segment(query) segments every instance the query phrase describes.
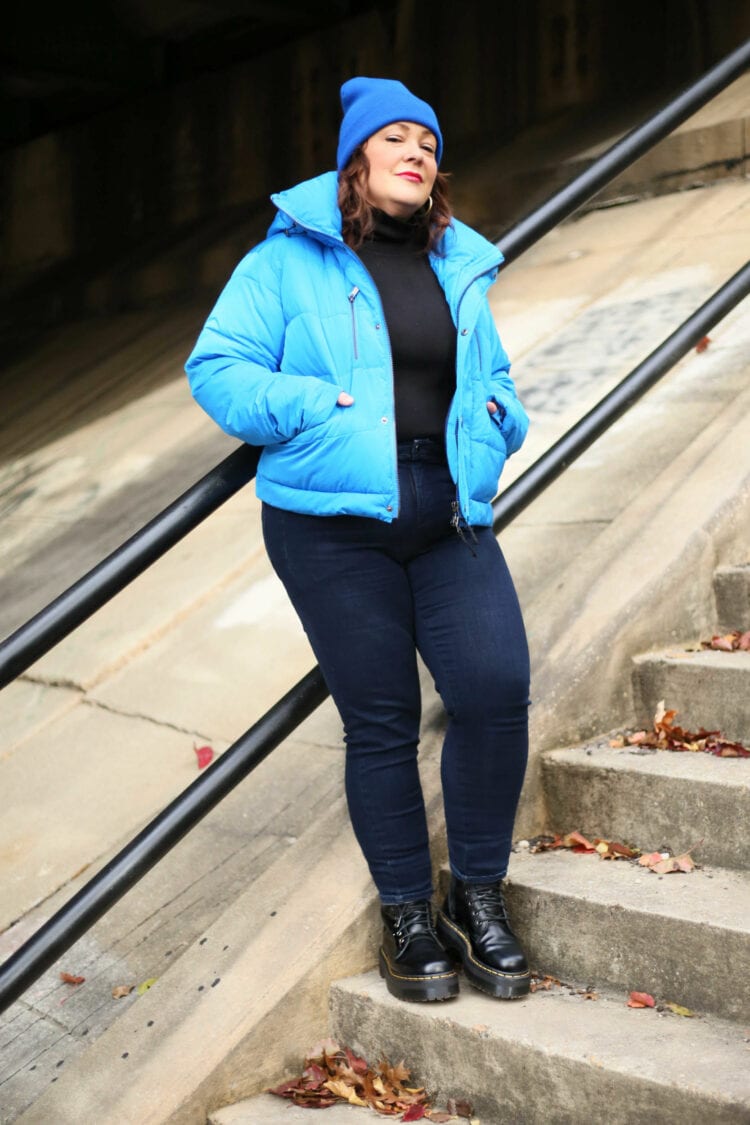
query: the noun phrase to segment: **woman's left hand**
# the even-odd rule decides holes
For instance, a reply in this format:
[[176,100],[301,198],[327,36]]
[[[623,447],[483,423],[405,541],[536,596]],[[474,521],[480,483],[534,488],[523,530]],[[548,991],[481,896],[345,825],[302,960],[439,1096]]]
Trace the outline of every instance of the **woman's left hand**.
[[498,409],[498,405],[492,401],[488,401],[487,404],[488,413],[493,414],[497,413]]

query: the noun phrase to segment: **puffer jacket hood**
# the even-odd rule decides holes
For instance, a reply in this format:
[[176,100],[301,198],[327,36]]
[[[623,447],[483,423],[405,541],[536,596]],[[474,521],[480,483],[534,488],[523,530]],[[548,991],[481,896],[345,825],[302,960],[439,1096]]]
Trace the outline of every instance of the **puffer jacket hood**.
[[[194,397],[226,432],[249,443],[264,446],[255,480],[258,497],[276,506],[308,514],[358,514],[389,521],[397,517],[399,504],[392,361],[382,306],[374,282],[358,256],[342,240],[336,173],[331,171],[271,197],[278,210],[265,239],[241,260],[207,321],[186,366]],[[444,291],[457,331],[456,390],[446,421],[446,447],[461,513],[469,524],[490,524],[491,506],[504,461],[522,442],[529,424],[509,376],[509,362],[498,336],[485,294],[503,258],[497,248],[466,225],[454,219],[429,261]],[[352,407],[338,407],[338,395],[344,390],[355,398]],[[495,401],[500,410],[490,416],[486,401]]]

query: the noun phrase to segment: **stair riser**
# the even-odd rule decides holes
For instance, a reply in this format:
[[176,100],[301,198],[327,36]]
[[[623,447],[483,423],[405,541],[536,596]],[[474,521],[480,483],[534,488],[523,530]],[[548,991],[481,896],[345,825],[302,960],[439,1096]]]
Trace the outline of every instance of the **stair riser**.
[[716,601],[718,629],[720,633],[750,629],[750,565],[741,567],[724,567],[717,570],[714,577],[714,589]]
[[[654,912],[639,912],[613,904],[604,904],[540,890],[513,881],[508,888],[508,899],[515,929],[522,936],[529,961],[534,968],[562,980],[582,980],[594,986],[622,989],[624,1000],[631,990],[649,992],[658,1001],[672,1001],[700,1013],[712,1013],[725,1019],[744,1019],[750,1009],[750,979],[740,968],[750,963],[750,933],[713,927],[709,916],[690,922]],[[697,876],[665,875],[670,879],[705,877]],[[659,878],[646,873],[643,878]]]
[[675,855],[693,848],[693,856],[698,863],[746,870],[750,865],[746,827],[750,822],[750,762],[728,761],[718,764],[734,776],[740,768],[749,784],[745,787],[610,769],[600,769],[593,765],[561,763],[548,756],[542,765],[550,829],[563,833],[578,829],[585,834],[633,844],[645,852],[669,848]]
[[[401,1004],[398,1008],[379,1005],[366,994],[355,994],[334,984],[331,994],[331,1031],[334,1038],[363,1052],[368,1059],[385,1056],[392,1060],[406,1059],[415,1079],[430,1091],[435,1105],[446,1105],[448,1097],[464,1097],[472,1102],[476,1116],[487,1125],[579,1125],[584,1121],[623,1125],[649,1121],[687,1125],[735,1125],[742,1118],[743,1106],[721,1104],[704,1094],[678,1086],[659,1085],[613,1069],[605,1069],[594,1053],[573,1060],[536,1047],[531,1039],[520,1040],[514,1035],[513,1002],[495,1001],[508,1006],[507,1036],[487,1035],[481,1022],[471,1029],[451,1020],[450,1005],[446,1003],[444,1018],[427,1020],[421,1018],[418,1005]],[[546,998],[537,998],[541,1014]],[[634,1020],[632,1034],[639,1034]]]
[[650,727],[657,705],[663,700],[668,708],[678,710],[676,721],[684,729],[695,730],[700,727],[710,730],[720,730],[724,737],[750,744],[750,653],[725,654],[713,653],[717,659],[712,665],[686,660],[643,657],[636,658],[633,676],[635,709],[638,723]]

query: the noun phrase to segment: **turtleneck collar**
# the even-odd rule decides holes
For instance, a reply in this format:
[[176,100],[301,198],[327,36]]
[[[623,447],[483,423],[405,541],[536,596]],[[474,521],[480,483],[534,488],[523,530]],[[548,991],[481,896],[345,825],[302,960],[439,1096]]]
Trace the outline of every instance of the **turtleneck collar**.
[[381,242],[403,244],[420,241],[420,229],[421,225],[418,219],[411,218],[404,220],[394,217],[383,211],[373,207],[374,230],[370,238],[376,242]]

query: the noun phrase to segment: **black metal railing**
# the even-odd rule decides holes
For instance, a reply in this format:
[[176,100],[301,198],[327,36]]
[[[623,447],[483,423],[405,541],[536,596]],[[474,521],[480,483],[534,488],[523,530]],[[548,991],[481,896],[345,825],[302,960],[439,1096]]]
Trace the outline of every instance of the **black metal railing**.
[[[314,668],[89,882],[0,967],[0,1011],[7,1007],[160,859],[329,695],[318,668]],[[241,447],[112,555],[0,646],[0,687],[6,682],[7,668],[24,668],[96,609],[254,476],[257,452]],[[750,266],[748,262],[497,499],[493,507],[495,531],[504,527],[524,509],[750,291]],[[541,236],[665,134],[667,118],[676,125],[727,84],[750,63],[750,41],[698,81],[704,99],[696,103],[687,90],[655,117],[660,122],[650,141],[644,141],[648,123],[635,130],[601,157],[609,173],[603,180],[595,164],[526,219],[500,242],[508,261],[532,244],[532,229]],[[75,590],[85,601],[84,612],[75,607]],[[28,660],[30,645],[36,654]],[[64,623],[49,619],[64,616]]]

